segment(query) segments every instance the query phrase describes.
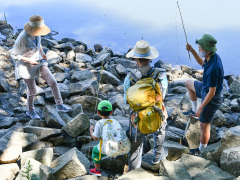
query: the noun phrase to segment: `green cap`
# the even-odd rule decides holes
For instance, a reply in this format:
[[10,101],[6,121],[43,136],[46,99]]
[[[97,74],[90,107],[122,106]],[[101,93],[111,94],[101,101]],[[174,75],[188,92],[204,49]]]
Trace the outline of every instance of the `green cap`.
[[201,39],[197,39],[196,42],[198,44],[206,51],[213,52],[214,54],[217,50],[216,46],[217,42],[217,41],[214,37],[209,34],[204,34]]
[[103,111],[112,111],[112,105],[109,101],[105,100],[101,101],[98,105],[98,110]]

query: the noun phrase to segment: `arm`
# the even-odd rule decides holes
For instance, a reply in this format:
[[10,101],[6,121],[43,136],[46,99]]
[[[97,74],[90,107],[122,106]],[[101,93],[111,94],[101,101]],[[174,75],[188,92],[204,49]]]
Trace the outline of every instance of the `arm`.
[[90,128],[90,132],[91,136],[94,140],[98,140],[98,138],[93,135],[93,132],[94,126],[91,126]]
[[200,64],[202,67],[204,63],[204,61],[197,53],[192,47],[190,44],[187,44],[186,46],[186,50],[190,51],[194,57],[198,64]]
[[198,109],[195,114],[197,117],[201,117],[200,116],[202,112],[204,107],[210,102],[212,98],[215,94],[216,90],[216,87],[209,87],[209,91],[204,100]]

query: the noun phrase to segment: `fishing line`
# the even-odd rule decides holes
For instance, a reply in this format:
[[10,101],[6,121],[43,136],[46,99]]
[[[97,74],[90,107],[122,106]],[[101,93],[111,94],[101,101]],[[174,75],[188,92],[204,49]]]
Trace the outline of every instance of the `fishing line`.
[[[186,33],[184,25],[182,16],[180,8],[178,1],[177,2],[178,8],[180,13],[182,24],[184,31],[187,44],[188,44],[187,36]],[[188,50],[189,58],[191,60],[190,54]]]
[[177,8],[178,8],[176,4],[176,15],[175,19],[176,25],[176,34],[177,48],[177,65],[179,62],[179,54],[178,41],[178,35],[177,30],[178,32],[177,23]]

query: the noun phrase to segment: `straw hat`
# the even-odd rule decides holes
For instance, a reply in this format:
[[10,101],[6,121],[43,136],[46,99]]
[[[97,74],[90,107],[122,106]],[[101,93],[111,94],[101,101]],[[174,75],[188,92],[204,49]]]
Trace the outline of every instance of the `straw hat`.
[[154,59],[158,57],[159,55],[159,53],[156,48],[152,47],[150,47],[149,43],[143,40],[139,41],[137,41],[136,45],[134,47],[131,51],[127,53],[126,57],[129,58],[133,58],[150,59]]
[[29,22],[24,25],[24,28],[27,33],[33,36],[40,36],[48,34],[51,30],[44,24],[44,20],[41,16],[37,15],[34,15],[30,17]]

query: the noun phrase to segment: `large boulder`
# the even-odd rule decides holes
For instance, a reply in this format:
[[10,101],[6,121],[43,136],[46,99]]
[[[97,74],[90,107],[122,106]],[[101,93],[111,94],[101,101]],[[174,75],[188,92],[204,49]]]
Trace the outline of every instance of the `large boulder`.
[[52,161],[53,155],[53,148],[46,148],[42,149],[29,151],[27,151],[21,154],[21,166],[23,166],[24,165],[26,161],[29,157],[34,159],[38,161],[47,166],[50,166]]
[[62,131],[61,129],[50,128],[36,127],[27,126],[25,127],[24,128],[24,132],[31,133],[35,134],[36,135],[38,140],[39,140],[43,139],[48,138],[59,135]]
[[122,59],[117,59],[115,63],[118,64],[124,65],[122,66],[126,68],[126,69],[131,68],[129,69],[133,69],[137,68],[137,62],[132,60]]
[[48,105],[44,107],[44,115],[46,122],[49,127],[62,128],[65,124],[65,123],[62,119],[57,111],[53,106]]
[[178,159],[185,153],[189,153],[189,150],[191,150],[187,147],[177,142],[171,141],[165,141],[163,145],[164,147],[168,149],[168,153],[167,160],[172,161],[174,161]]
[[103,54],[90,64],[95,67],[100,66],[103,64],[104,65],[109,59],[110,61],[111,55],[110,53],[105,53],[107,54]]
[[220,161],[221,167],[222,169],[235,176],[235,177],[240,176],[240,146],[236,146],[238,147],[227,149],[225,149],[222,153]]
[[191,179],[191,177],[184,165],[179,161],[175,161],[161,160],[160,162],[160,166],[159,175],[162,176],[166,176],[172,179],[172,180],[187,179]]
[[116,86],[119,85],[120,81],[116,76],[109,72],[104,70],[101,70],[102,79],[104,83],[109,83]]
[[76,62],[82,63],[91,62],[92,62],[92,57],[86,54],[80,53],[76,53]]
[[73,148],[66,153],[59,157],[55,160],[52,162],[51,167],[53,170],[53,174],[56,179],[57,180],[67,179],[72,178],[79,176],[82,176],[87,174],[90,168],[90,163],[89,161],[82,152],[78,151],[78,149],[77,148]]
[[219,110],[218,109],[214,115],[212,125],[214,125],[218,127],[219,126],[221,126],[226,123],[226,118],[223,113]]
[[88,118],[85,114],[80,114],[77,116],[69,122],[62,128],[66,133],[72,137],[76,137],[77,136],[83,132],[90,127],[90,122]]
[[55,51],[49,50],[48,51],[46,54],[47,60],[48,58],[48,63],[51,65],[58,64],[60,62],[61,58]]

